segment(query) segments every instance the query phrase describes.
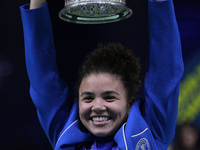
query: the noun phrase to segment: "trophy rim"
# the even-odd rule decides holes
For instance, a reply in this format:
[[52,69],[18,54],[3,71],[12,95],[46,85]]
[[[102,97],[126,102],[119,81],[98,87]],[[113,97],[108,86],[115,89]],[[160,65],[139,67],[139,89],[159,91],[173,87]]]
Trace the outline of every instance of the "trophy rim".
[[[91,1],[93,2],[84,1],[86,2],[81,2],[70,5],[71,6],[67,5],[59,12],[59,18],[63,20],[71,23],[84,24],[102,24],[115,22],[123,20],[128,18],[132,16],[132,10],[125,5],[121,3],[113,2],[103,1],[105,2],[97,2]],[[80,6],[88,5],[89,4],[106,4],[123,8],[123,11],[119,12],[121,13],[112,14],[108,16],[104,16],[96,17],[98,16],[90,17],[87,16],[87,17],[79,15],[75,15],[68,12],[69,9],[72,8]]]
[[119,4],[126,5],[126,1],[124,0],[66,0],[65,3],[65,7],[67,7],[74,4],[83,4],[94,3],[99,4],[103,3],[112,4]]

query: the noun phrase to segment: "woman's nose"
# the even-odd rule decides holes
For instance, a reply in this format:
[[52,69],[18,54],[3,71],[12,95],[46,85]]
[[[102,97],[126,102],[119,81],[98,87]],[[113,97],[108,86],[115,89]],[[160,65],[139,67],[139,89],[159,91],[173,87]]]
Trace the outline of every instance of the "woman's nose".
[[106,110],[105,101],[102,99],[98,98],[93,101],[94,102],[92,107],[92,111],[95,111],[97,113],[101,113],[101,112]]

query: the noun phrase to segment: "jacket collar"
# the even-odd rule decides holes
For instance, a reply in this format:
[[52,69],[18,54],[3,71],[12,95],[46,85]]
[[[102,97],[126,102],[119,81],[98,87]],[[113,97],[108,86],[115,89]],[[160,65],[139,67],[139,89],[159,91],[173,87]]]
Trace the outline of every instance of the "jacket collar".
[[135,139],[139,138],[145,134],[148,129],[147,127],[148,127],[144,119],[140,119],[143,118],[143,117],[140,110],[139,105],[140,107],[140,100],[137,100],[132,107],[129,113],[129,116],[127,120],[127,123],[123,124],[123,125],[116,134],[114,138],[114,140],[118,143],[118,147],[122,150],[127,150],[131,148],[135,148],[135,147],[137,144],[138,140]]
[[70,146],[75,147],[76,144],[89,141],[93,138],[92,137],[90,133],[86,133],[80,130],[81,123],[78,116],[78,105],[79,104],[75,103],[71,111],[71,113],[67,123],[64,128],[64,129],[61,133],[59,137],[55,146],[55,149],[61,149],[61,147],[65,147],[65,148]]

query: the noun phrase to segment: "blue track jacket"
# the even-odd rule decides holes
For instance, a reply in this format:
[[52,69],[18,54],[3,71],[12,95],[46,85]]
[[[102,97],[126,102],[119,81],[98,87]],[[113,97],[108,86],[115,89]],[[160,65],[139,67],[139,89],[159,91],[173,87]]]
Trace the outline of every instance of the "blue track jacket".
[[[145,85],[145,89],[144,93],[145,97],[144,101],[137,100],[132,107],[127,122],[119,129],[114,138],[115,142],[117,143],[120,150],[166,150],[168,146],[173,138],[175,130],[178,104],[179,88],[180,80],[183,73],[183,65],[180,39],[172,0],[158,1],[149,0],[149,27],[150,49],[150,59],[149,70],[146,74],[144,83]],[[76,102],[72,108],[66,100],[67,98],[68,88],[66,83],[59,77],[55,56],[55,50],[50,19],[47,4],[42,7],[34,10],[29,10],[29,5],[25,5],[21,7],[21,12],[23,23],[25,42],[25,53],[27,69],[30,82],[30,95],[37,109],[38,116],[42,126],[52,146],[56,150],[74,150],[77,143],[90,141],[92,137],[89,133],[82,132],[79,128],[80,121],[78,114],[78,105]]]

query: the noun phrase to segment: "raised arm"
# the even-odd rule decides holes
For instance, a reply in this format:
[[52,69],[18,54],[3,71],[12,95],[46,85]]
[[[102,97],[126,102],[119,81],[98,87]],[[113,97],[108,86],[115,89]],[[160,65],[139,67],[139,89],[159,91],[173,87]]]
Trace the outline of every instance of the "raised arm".
[[149,25],[150,47],[150,58],[149,71],[146,75],[145,80],[145,98],[146,98],[144,114],[145,114],[147,122],[152,129],[151,129],[155,139],[158,139],[157,142],[169,143],[172,139],[175,130],[177,113],[178,103],[179,89],[179,85],[183,72],[183,64],[182,57],[181,46],[178,28],[175,16],[174,8],[172,0],[158,0],[160,1],[153,0],[149,0]]
[[[23,24],[24,33],[25,49],[25,53],[27,70],[30,82],[30,94],[33,101],[37,109],[39,119],[43,128],[49,139],[52,145],[54,146],[58,135],[63,125],[60,121],[63,121],[63,117],[67,119],[70,109],[70,105],[65,103],[67,95],[67,86],[65,82],[59,77],[56,61],[54,42],[53,39],[51,23],[48,10],[47,4],[43,5],[44,1],[39,1],[42,3],[37,3],[39,8],[30,10],[30,5],[25,5],[21,7],[21,13]],[[31,0],[31,5],[33,1],[37,2],[36,0]],[[36,5],[33,6],[36,8]]]

